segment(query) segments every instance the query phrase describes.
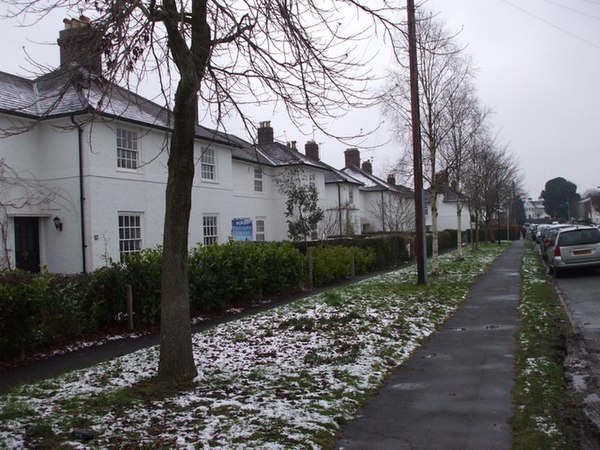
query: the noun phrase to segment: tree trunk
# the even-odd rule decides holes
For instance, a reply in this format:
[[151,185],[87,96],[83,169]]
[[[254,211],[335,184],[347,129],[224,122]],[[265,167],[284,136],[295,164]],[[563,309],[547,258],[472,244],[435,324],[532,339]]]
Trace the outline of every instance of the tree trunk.
[[457,198],[457,260],[463,260],[462,239],[462,207],[459,200]]
[[188,383],[196,377],[197,372],[193,357],[188,285],[188,234],[194,172],[194,146],[197,109],[197,91],[193,81],[187,81],[183,75],[177,89],[175,100],[173,135],[171,139],[168,163],[168,179],[166,193],[166,206],[164,226],[161,307],[160,357],[158,371],[158,381],[172,385]]
[[431,270],[432,275],[438,274],[439,270],[439,250],[438,229],[438,225],[437,218],[438,220],[437,199],[437,192],[432,190],[431,195],[432,229],[431,228],[432,236],[432,247]]

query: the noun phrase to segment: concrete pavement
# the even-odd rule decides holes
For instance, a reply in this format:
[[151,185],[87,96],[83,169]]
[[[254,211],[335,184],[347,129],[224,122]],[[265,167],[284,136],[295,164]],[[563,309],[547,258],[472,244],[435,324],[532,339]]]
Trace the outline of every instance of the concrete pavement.
[[512,443],[511,420],[513,407],[511,393],[513,387],[515,332],[518,326],[517,311],[520,294],[520,271],[524,249],[524,239],[513,243],[474,286],[464,305],[406,364],[396,369],[379,393],[373,397],[355,420],[347,424],[334,447],[339,450],[410,450],[456,449],[467,450],[510,449]]

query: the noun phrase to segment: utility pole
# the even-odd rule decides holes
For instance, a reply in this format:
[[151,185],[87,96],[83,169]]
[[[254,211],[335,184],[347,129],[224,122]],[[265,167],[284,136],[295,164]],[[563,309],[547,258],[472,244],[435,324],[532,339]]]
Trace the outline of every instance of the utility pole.
[[419,99],[416,37],[416,24],[414,0],[407,0],[409,65],[410,69],[411,101],[412,134],[413,146],[414,195],[415,206],[416,248],[418,279],[419,284],[427,284],[426,258],[426,242],[424,228],[424,208],[422,163]]

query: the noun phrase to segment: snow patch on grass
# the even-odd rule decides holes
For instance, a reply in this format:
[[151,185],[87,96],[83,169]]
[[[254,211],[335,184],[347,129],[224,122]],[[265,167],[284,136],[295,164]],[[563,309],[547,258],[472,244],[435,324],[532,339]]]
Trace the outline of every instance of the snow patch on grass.
[[[263,449],[298,448],[321,448],[358,409],[391,370],[405,361],[414,351],[463,301],[471,284],[503,249],[491,246],[458,263],[449,255],[442,256],[440,274],[425,287],[416,285],[414,267],[379,276],[344,288],[336,289],[258,314],[220,325],[193,336],[194,358],[200,372],[192,388],[156,398],[132,395],[133,388],[154,376],[158,363],[158,347],[144,349],[95,366],[36,384],[23,386],[0,398],[0,414],[4,416],[9,405],[18,406],[11,419],[0,422],[0,447],[32,448],[49,441],[58,447],[91,448],[156,446],[182,448],[259,448]],[[70,431],[81,427],[92,431],[96,437],[86,444],[74,441]],[[31,432],[39,422],[49,425],[44,436]]]

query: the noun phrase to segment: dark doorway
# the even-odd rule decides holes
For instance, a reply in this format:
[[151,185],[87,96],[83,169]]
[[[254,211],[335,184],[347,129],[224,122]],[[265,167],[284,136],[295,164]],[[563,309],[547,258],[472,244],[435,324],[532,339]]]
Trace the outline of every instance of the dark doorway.
[[39,233],[39,219],[36,217],[14,217],[15,243],[15,260],[16,268],[36,273],[40,271]]

